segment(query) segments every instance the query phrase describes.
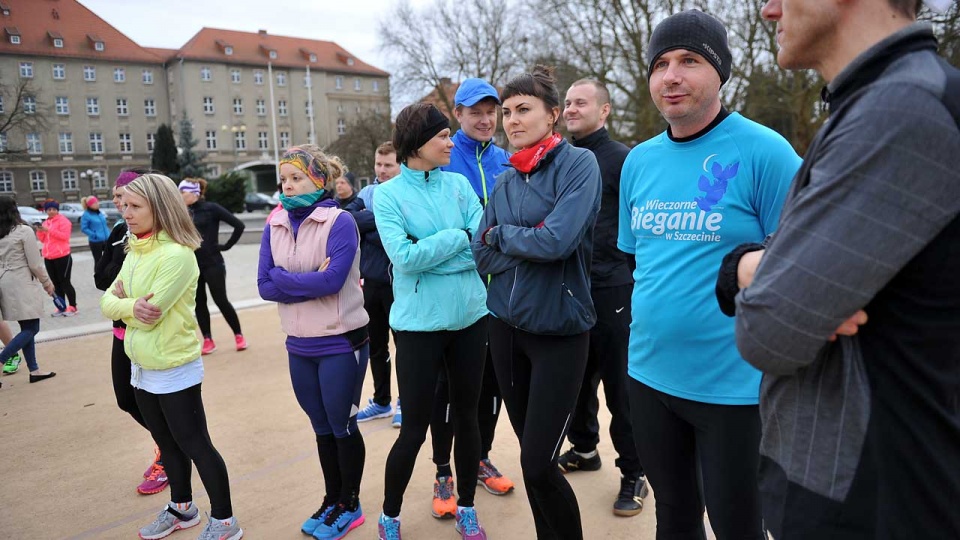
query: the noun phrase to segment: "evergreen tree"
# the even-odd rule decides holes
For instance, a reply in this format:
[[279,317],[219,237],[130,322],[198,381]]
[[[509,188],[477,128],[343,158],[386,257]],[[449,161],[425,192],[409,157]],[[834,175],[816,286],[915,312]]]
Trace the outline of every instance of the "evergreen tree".
[[177,156],[177,161],[181,178],[194,177],[203,177],[206,170],[201,161],[206,157],[206,153],[195,151],[198,141],[194,138],[192,130],[192,124],[184,111],[181,119],[179,134],[180,152]]
[[161,124],[156,133],[155,140],[155,144],[151,159],[151,168],[164,174],[172,177],[177,175],[179,168],[177,158],[177,149],[172,130],[167,124]]

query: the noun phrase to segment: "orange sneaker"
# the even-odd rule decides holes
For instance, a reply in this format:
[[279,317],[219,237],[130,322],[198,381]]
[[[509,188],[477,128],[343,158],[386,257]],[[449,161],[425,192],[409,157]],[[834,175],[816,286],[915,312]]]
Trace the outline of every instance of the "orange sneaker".
[[457,504],[454,495],[455,487],[453,477],[440,477],[435,480],[434,485],[434,491],[432,505],[432,515],[438,519],[451,519],[456,516]]
[[514,484],[511,480],[500,473],[488,458],[480,461],[480,465],[478,471],[478,477],[477,482],[485,488],[490,493],[494,495],[504,495],[509,493],[514,490]]

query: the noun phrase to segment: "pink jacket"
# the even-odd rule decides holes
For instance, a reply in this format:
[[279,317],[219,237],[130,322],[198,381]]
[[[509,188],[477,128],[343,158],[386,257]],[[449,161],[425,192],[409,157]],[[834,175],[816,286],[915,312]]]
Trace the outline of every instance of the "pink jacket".
[[70,239],[72,231],[72,223],[66,217],[61,214],[57,214],[52,218],[45,220],[42,224],[48,231],[37,231],[38,240],[43,243],[42,252],[43,259],[56,259],[64,257],[71,253],[70,246]]
[[[360,279],[359,264],[360,252],[358,248],[343,286],[338,293],[298,303],[279,303],[278,307],[283,332],[290,336],[301,337],[318,337],[339,335],[364,326],[370,321],[365,309],[362,290],[359,283]],[[316,271],[327,257],[327,240],[336,218],[343,211],[337,208],[322,207],[316,209],[300,226],[295,240],[285,210],[280,210],[270,220],[270,246],[274,264],[295,273]]]

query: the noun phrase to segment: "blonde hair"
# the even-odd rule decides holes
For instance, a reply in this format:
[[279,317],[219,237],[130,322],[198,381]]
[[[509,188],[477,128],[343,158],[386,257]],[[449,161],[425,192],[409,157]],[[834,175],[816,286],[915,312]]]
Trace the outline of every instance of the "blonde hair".
[[147,202],[153,215],[155,232],[164,231],[177,243],[195,250],[200,247],[202,239],[194,224],[174,182],[169,178],[160,174],[144,174],[125,186],[125,193],[131,193],[144,198]]
[[287,150],[299,149],[308,153],[319,162],[322,168],[326,172],[327,181],[325,189],[331,189],[336,179],[344,175],[348,172],[348,168],[339,157],[327,154],[317,145],[308,143],[294,146]]
[[87,202],[89,198],[90,197],[83,197],[80,202],[83,210],[87,210],[88,208]]

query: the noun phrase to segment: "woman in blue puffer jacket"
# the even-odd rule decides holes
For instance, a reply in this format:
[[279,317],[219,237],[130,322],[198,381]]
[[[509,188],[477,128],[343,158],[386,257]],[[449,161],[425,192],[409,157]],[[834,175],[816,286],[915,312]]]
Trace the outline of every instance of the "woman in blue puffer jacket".
[[80,223],[82,232],[87,235],[90,249],[94,259],[95,267],[103,253],[105,244],[109,236],[111,231],[107,224],[106,218],[99,208],[99,200],[94,196],[90,196],[82,200],[82,204],[85,210],[81,217]]
[[486,538],[473,506],[480,455],[478,404],[486,351],[486,293],[471,252],[470,241],[480,222],[482,207],[468,180],[460,174],[439,170],[449,163],[452,144],[448,119],[435,106],[419,103],[406,107],[397,117],[393,139],[402,174],[378,187],[375,204],[377,230],[392,265],[394,301],[390,314],[390,326],[395,330],[397,378],[404,411],[400,434],[386,461],[385,499],[379,523],[380,538],[399,538],[399,516],[403,496],[431,420],[433,399],[439,373],[445,369],[449,381],[456,443],[455,456],[457,477],[465,480],[459,483],[456,528],[464,539],[478,540]]

